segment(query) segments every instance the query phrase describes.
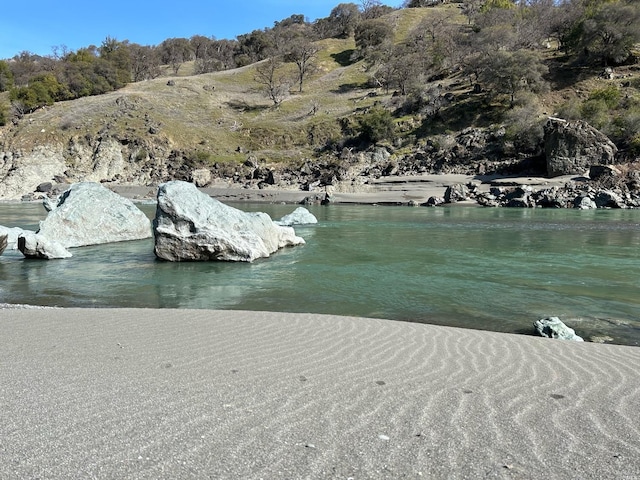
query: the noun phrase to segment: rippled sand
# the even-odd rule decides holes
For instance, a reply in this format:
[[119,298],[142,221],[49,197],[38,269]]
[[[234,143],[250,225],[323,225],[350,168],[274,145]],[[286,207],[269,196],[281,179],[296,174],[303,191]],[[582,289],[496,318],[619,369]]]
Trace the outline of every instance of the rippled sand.
[[640,348],[567,342],[531,337],[373,319],[314,315],[231,311],[100,309],[0,309],[0,478],[252,478],[522,478],[640,478]]

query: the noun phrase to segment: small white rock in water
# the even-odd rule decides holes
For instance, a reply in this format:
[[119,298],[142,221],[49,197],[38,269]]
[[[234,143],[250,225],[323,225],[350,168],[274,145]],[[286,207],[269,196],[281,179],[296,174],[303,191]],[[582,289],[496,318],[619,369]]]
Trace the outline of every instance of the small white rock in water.
[[65,248],[57,242],[41,235],[32,233],[24,233],[17,239],[18,248],[23,255],[28,258],[41,259],[62,259],[72,257],[72,254]]
[[290,226],[297,225],[314,224],[318,223],[317,218],[312,214],[304,207],[299,207],[291,213],[284,216],[279,220],[273,222],[277,224],[283,226]]
[[594,343],[602,343],[613,342],[615,338],[605,335],[595,335],[590,337],[590,341]]
[[582,342],[583,338],[575,334],[575,331],[567,326],[557,317],[547,317],[534,322],[534,327],[539,334],[544,337],[556,339],[577,341]]
[[7,235],[7,244],[6,248],[10,250],[18,250],[17,241],[18,237],[21,235],[29,233],[29,234],[33,234],[36,232],[28,230],[24,230],[18,227],[5,227],[0,224],[0,236]]

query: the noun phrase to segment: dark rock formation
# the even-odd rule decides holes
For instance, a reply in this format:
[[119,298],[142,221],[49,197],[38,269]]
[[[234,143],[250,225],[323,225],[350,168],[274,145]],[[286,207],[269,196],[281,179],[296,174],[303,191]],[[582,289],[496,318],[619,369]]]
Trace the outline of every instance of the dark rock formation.
[[0,234],[0,256],[3,253],[8,245],[8,234]]
[[567,121],[562,119],[550,118],[544,128],[544,139],[547,168],[547,174],[552,177],[562,175],[576,174],[580,175],[585,173],[593,165],[604,165],[613,163],[618,149],[607,136],[583,121]]

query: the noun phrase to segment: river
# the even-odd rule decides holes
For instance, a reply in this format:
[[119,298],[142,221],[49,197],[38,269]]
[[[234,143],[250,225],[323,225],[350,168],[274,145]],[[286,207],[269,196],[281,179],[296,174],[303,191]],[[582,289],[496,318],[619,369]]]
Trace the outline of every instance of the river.
[[[0,302],[67,307],[119,307],[225,309],[307,312],[382,318],[531,335],[534,321],[545,316],[558,316],[584,338],[629,345],[640,345],[640,210],[619,210],[521,209],[462,207],[414,208],[410,207],[333,205],[308,207],[320,222],[316,226],[296,226],[296,232],[308,242],[304,246],[285,249],[268,258],[249,263],[170,263],[156,260],[153,253],[153,239],[72,249],[73,259],[47,261],[25,260],[19,252],[7,251],[0,258]],[[0,204],[0,225],[35,229],[46,213],[40,204]],[[235,204],[245,211],[265,211],[276,219],[295,209],[293,205]],[[141,208],[152,218],[156,207],[145,204]]]

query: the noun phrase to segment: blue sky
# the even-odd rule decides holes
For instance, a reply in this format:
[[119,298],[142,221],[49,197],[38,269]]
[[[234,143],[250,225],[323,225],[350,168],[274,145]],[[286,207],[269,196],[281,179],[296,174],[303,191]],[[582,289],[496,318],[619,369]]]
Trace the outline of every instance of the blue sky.
[[[318,18],[327,17],[335,6],[349,0],[171,0],[142,1],[132,0],[112,0],[105,2],[81,0],[61,0],[57,2],[38,0],[23,2],[12,0],[1,0],[0,5],[0,58],[10,58],[23,51],[44,55],[51,55],[52,47],[65,45],[70,51],[93,44],[99,46],[107,36],[144,45],[157,45],[167,38],[178,37],[188,38],[196,34],[232,39],[241,34],[267,27],[272,27],[274,22],[288,17],[293,14],[302,14],[312,21]],[[381,2],[393,7],[401,6],[403,0],[390,0]],[[360,5],[359,0],[352,2]]]

